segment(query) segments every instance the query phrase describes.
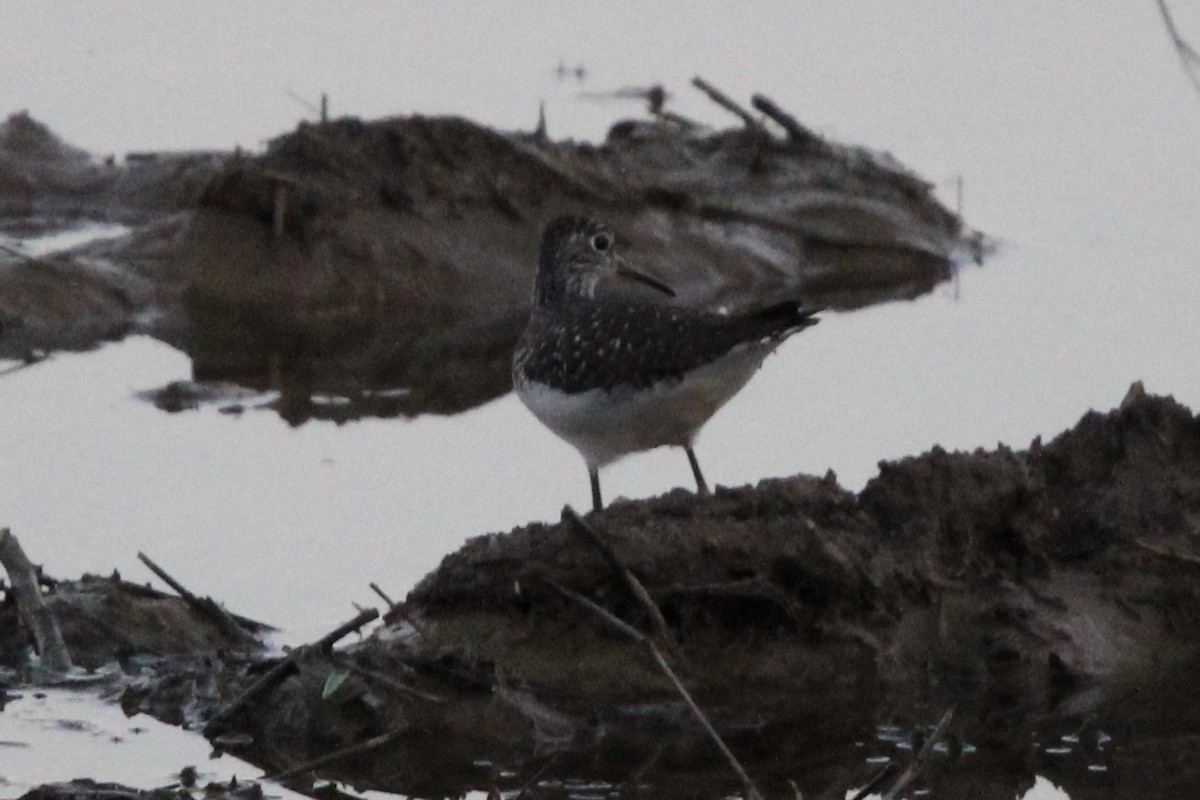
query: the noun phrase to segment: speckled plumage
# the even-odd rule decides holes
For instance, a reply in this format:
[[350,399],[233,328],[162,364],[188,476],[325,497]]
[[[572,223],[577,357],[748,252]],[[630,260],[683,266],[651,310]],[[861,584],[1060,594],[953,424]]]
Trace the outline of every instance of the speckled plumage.
[[668,444],[686,448],[700,492],[708,491],[691,446],[700,427],[749,380],[761,363],[786,337],[817,322],[811,313],[790,302],[739,315],[723,315],[691,308],[596,295],[597,282],[609,275],[624,275],[671,294],[670,288],[630,268],[615,251],[615,235],[599,223],[582,218],[562,217],[547,225],[541,244],[533,310],[514,354],[513,371],[515,390],[536,417],[583,454],[591,476],[594,507],[600,508],[598,468],[624,455]]
[[762,344],[772,350],[788,335],[816,321],[789,302],[750,315],[732,317],[685,308],[623,301],[573,298],[550,306],[536,306],[516,352],[515,369],[523,377],[572,394],[598,388],[629,387],[642,390],[664,381],[679,381],[689,371],[719,359],[739,345]]

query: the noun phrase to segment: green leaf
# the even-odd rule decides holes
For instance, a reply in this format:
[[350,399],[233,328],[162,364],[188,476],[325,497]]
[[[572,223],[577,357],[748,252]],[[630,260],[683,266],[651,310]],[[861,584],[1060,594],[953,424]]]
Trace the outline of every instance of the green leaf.
[[345,670],[334,670],[329,673],[325,682],[322,694],[322,700],[326,700],[338,691],[349,675],[349,671]]

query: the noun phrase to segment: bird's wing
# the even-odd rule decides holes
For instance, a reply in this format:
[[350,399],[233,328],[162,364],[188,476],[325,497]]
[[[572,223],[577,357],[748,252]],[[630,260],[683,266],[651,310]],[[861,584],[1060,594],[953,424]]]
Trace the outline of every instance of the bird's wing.
[[555,319],[543,329],[551,332],[534,346],[527,366],[531,377],[574,393],[614,385],[644,387],[666,380],[678,379],[686,372],[713,361],[739,346],[762,344],[764,356],[788,335],[818,322],[811,313],[790,302],[747,313],[728,316],[681,307],[596,301],[554,311]]

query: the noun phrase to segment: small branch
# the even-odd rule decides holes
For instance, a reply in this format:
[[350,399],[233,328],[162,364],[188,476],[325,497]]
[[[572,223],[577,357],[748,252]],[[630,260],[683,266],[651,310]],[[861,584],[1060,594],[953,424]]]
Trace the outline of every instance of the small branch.
[[369,586],[388,606],[388,614],[395,614],[411,626],[420,638],[429,643],[430,640],[424,627],[415,620],[411,615],[404,611],[401,604],[397,603],[375,582],[370,582]]
[[1178,552],[1172,549],[1158,545],[1139,538],[1133,541],[1137,546],[1153,554],[1162,558],[1173,560],[1186,564],[1196,566],[1200,566],[1200,557],[1187,553]]
[[446,702],[443,697],[422,691],[406,685],[384,674],[364,668],[344,658],[335,655],[331,657],[332,663],[336,666],[358,675],[367,681],[384,687],[396,693],[414,697],[427,702],[436,703]]
[[389,610],[391,610],[395,608],[397,604],[384,592],[376,582],[370,582],[369,586],[386,604]]
[[538,121],[535,129],[532,135],[534,140],[540,143],[545,143],[548,139],[548,134],[545,104],[544,100],[539,102],[539,106]]
[[800,123],[797,119],[783,110],[765,95],[755,94],[751,99],[752,106],[779,124],[787,133],[790,140],[797,145],[815,146],[824,151],[830,150],[829,146],[818,136]]
[[752,779],[720,736],[666,660],[662,652],[652,640],[646,639],[645,643],[660,668],[674,686],[697,720],[702,726],[742,781],[747,800],[762,800],[762,796]]
[[1181,62],[1185,74],[1200,94],[1200,55],[1181,35],[1176,27],[1165,0],[1157,0],[1161,15]]
[[741,780],[747,800],[762,800],[762,796],[752,779],[723,740],[667,661],[662,651],[653,640],[589,599],[546,578],[550,585],[565,596],[596,615],[629,637],[645,645],[663,673],[672,684],[691,712]]
[[29,352],[21,362],[0,370],[0,377],[12,374],[40,363],[47,359],[48,355],[43,354],[39,355]]
[[324,653],[329,653],[334,645],[341,639],[379,617],[379,613],[374,607],[363,610],[352,619],[336,628],[314,643],[306,646],[310,649],[317,650]]
[[520,790],[513,800],[523,800],[531,786],[533,786],[549,768],[557,761],[561,754],[561,750],[552,754],[546,762],[533,773]]
[[641,632],[590,599],[576,592],[561,585],[549,578],[542,576],[543,580],[562,595],[605,620],[610,625],[639,643],[645,643],[650,640]]
[[935,745],[943,736],[954,715],[954,709],[952,708],[946,711],[941,719],[900,777],[884,796],[884,800],[896,800],[901,794],[919,775]]
[[231,641],[258,644],[258,640],[238,624],[236,620],[224,609],[210,598],[200,598],[187,589],[151,559],[140,551],[137,556],[145,565],[170,587],[197,613],[210,619]]
[[533,725],[536,738],[543,744],[553,743],[558,746],[564,746],[568,743],[574,741],[584,725],[581,721],[550,706],[535,696],[531,691],[509,688],[498,674],[496,684],[493,690],[494,696],[525,718]]
[[740,118],[748,128],[761,131],[763,127],[756,118],[747,110],[711,84],[698,76],[693,78],[692,84],[707,95],[715,103]]
[[642,583],[632,571],[624,565],[611,545],[601,537],[598,531],[577,514],[569,504],[563,508],[562,518],[570,522],[576,530],[582,533],[594,544],[611,566],[623,580],[627,588],[648,614],[654,630],[664,644],[673,650],[675,646],[674,639],[659,608]]
[[383,734],[343,748],[316,758],[302,764],[271,775],[265,775],[260,779],[266,781],[281,782],[306,772],[313,771],[337,762],[346,758],[375,750],[391,742],[409,730],[409,725],[402,725]]
[[881,767],[867,783],[855,794],[851,800],[863,800],[872,793],[888,779],[898,768],[895,762],[890,761]]
[[298,671],[295,661],[300,650],[296,650],[280,661],[266,673],[248,687],[245,692],[216,714],[204,727],[203,734],[207,739],[212,739],[225,729],[228,723],[259,697],[266,694],[288,677]]
[[254,701],[270,692],[280,683],[298,670],[297,661],[301,655],[315,650],[326,654],[335,643],[346,635],[378,617],[378,611],[374,609],[366,609],[351,620],[335,629],[314,643],[297,648],[253,683],[235,700],[216,714],[205,726],[202,734],[210,740],[217,735],[237,716]]
[[8,528],[0,529],[0,562],[8,573],[20,617],[33,633],[43,668],[53,673],[64,674],[74,668],[55,616],[42,596],[37,581],[35,568],[26,556],[16,538]]

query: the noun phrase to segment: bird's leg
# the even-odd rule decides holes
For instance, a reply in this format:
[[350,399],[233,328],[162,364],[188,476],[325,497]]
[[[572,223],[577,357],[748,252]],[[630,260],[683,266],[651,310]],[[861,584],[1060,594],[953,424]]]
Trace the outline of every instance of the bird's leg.
[[696,481],[698,494],[707,496],[710,492],[706,482],[702,474],[697,458],[691,445],[687,444],[685,448],[694,477]]
[[603,510],[603,504],[601,494],[598,472],[598,468],[590,466],[588,466],[592,497],[593,511],[598,512]]

